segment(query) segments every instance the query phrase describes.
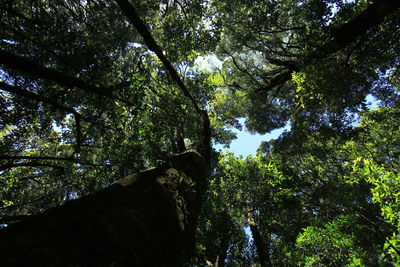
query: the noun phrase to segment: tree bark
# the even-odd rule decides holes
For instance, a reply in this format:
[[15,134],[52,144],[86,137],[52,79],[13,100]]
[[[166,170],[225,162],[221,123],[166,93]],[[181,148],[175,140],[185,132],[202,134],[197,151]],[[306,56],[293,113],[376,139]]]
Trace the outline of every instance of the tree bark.
[[149,31],[132,4],[127,0],[114,0],[118,5],[122,11],[127,17],[132,24],[143,38],[146,44],[150,50],[154,52],[163,64],[165,68],[176,83],[185,96],[189,98],[197,112],[202,116],[203,116],[202,110],[197,103],[197,102],[191,94],[188,89],[183,82],[178,73],[164,54],[162,49],[157,43]]
[[260,232],[257,225],[252,218],[253,217],[248,217],[248,221],[256,249],[261,267],[269,267],[273,266],[270,257],[269,248],[268,243],[264,242],[264,241]]
[[187,151],[171,158],[167,163],[124,178],[97,193],[70,202],[0,231],[0,257],[2,266],[181,266],[191,258],[195,245],[195,231],[203,194],[205,190],[205,177],[207,167],[203,158],[196,151]]
[[218,213],[217,218],[213,220],[216,225],[216,229],[217,235],[214,239],[213,245],[216,247],[211,246],[206,250],[206,254],[207,260],[206,259],[207,266],[212,267],[225,267],[225,260],[227,257],[229,247],[232,236],[232,223],[231,219],[225,209],[226,208],[222,208],[222,211]]

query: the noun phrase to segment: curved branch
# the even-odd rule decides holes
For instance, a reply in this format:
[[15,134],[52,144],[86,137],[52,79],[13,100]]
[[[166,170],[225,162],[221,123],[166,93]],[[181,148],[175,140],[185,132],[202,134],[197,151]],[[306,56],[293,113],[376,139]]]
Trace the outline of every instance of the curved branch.
[[44,96],[38,94],[21,88],[22,87],[14,86],[10,85],[4,82],[0,81],[0,90],[6,91],[11,93],[17,95],[33,100],[51,105],[55,107],[68,113],[70,113],[76,116],[81,117],[81,116],[76,110],[71,107],[68,107],[60,104],[53,98],[48,97]]
[[[365,9],[362,13],[332,32],[329,41],[317,49],[312,55],[303,60],[302,65],[312,64],[321,59],[337,52],[345,48],[356,40],[361,36],[367,33],[369,30],[383,22],[385,18],[393,13],[400,8],[400,1],[396,0],[382,0],[378,1],[375,1]],[[260,87],[251,93],[257,93],[263,91],[269,91],[279,85],[283,84],[291,79],[291,74],[293,71],[297,71],[302,68],[295,61],[291,65],[295,68],[288,68],[288,70],[272,79],[270,83],[266,86]],[[278,62],[274,58],[272,64],[289,64],[289,62]]]
[[32,75],[42,79],[48,80],[69,88],[77,88],[95,95],[106,97],[113,99],[115,99],[128,104],[133,104],[129,102],[118,97],[113,94],[110,88],[101,87],[90,84],[84,81],[78,79],[72,76],[67,75],[61,72],[41,66],[34,62],[29,59],[0,50],[0,64],[12,69]]
[[4,171],[10,169],[18,167],[48,167],[60,169],[64,170],[64,168],[60,166],[50,164],[34,162],[24,162],[22,163],[14,163],[2,165],[0,167],[0,171]]
[[396,246],[392,244],[390,240],[383,232],[378,225],[365,216],[359,212],[356,212],[357,215],[367,222],[372,225],[376,232],[387,241],[389,246],[399,255],[400,255],[400,251]]
[[179,75],[172,65],[168,60],[164,54],[162,50],[156,42],[151,34],[140,17],[136,12],[135,8],[130,4],[128,0],[115,0],[121,9],[129,19],[134,26],[142,37],[146,43],[149,49],[153,51],[162,62],[164,66],[185,96],[189,98],[194,107],[198,114],[202,117],[203,121],[203,133],[199,140],[200,154],[205,158],[208,165],[210,164],[211,152],[211,132],[210,123],[207,111],[200,108],[196,101],[187,88],[181,79]]
[[81,165],[89,166],[102,167],[112,167],[116,165],[111,164],[107,164],[95,163],[80,161],[80,160],[73,157],[66,157],[44,156],[16,156],[0,155],[0,159],[3,160],[33,160],[30,162],[25,162],[12,164],[8,164],[1,166],[0,167],[0,171],[3,166],[19,167],[22,166],[36,166],[53,167],[57,167],[57,166],[39,163],[35,161],[42,160],[62,161],[66,161]]

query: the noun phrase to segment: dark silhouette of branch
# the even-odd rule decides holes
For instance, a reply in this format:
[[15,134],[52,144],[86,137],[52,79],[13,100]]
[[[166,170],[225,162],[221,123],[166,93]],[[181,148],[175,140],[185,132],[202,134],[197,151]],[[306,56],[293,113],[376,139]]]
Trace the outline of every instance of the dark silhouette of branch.
[[54,165],[48,164],[38,163],[37,161],[43,160],[60,161],[65,161],[75,163],[80,165],[100,167],[111,167],[116,166],[112,164],[108,164],[94,163],[82,161],[73,157],[66,157],[44,156],[18,156],[0,155],[0,160],[32,160],[29,162],[24,162],[20,163],[8,164],[1,166],[0,165],[0,170],[5,169],[7,169],[15,167],[28,166],[39,167],[43,166],[44,167],[59,167]]
[[247,68],[242,68],[237,61],[234,56],[230,53],[224,48],[222,48],[223,52],[226,54],[231,58],[232,62],[236,68],[240,71],[244,73],[252,80],[257,84],[260,86],[260,83],[248,72]]
[[361,13],[353,19],[343,25],[339,28],[333,31],[331,44],[327,44],[328,47],[333,46],[328,53],[333,53],[345,47],[353,42],[360,36],[364,34],[374,27],[378,25],[383,22],[386,17],[400,8],[400,1],[396,0],[378,0],[380,1],[375,1],[370,5]]
[[178,86],[185,96],[189,98],[199,115],[203,117],[203,113],[201,109],[198,105],[196,101],[187,88],[184,84],[179,75],[175,69],[169,61],[164,54],[162,50],[156,42],[151,34],[140,17],[137,13],[134,7],[126,0],[115,0],[121,9],[125,14],[136,29],[143,38],[149,49],[154,52],[161,61],[166,69]]
[[6,83],[0,81],[0,89],[32,100],[39,102],[45,103],[53,106],[68,113],[73,114],[75,119],[76,139],[76,144],[74,153],[71,156],[78,152],[83,141],[82,139],[81,124],[80,122],[82,118],[81,114],[77,112],[74,108],[59,104],[54,98],[46,97],[30,91],[20,88],[22,87],[12,86]]
[[136,29],[143,38],[147,45],[149,49],[153,51],[161,61],[166,69],[178,86],[187,98],[188,97],[198,114],[202,117],[203,121],[203,132],[200,138],[198,148],[199,153],[205,158],[208,165],[210,164],[211,154],[211,132],[210,123],[207,111],[200,108],[196,101],[187,88],[181,79],[179,75],[175,69],[166,57],[161,49],[149,31],[140,17],[137,13],[133,5],[130,4],[128,0],[115,0],[121,9],[125,14]]
[[6,224],[15,223],[23,220],[33,215],[10,215],[12,216],[8,216],[2,217],[0,219],[0,224]]
[[133,104],[129,102],[116,96],[115,96],[110,88],[96,86],[81,80],[74,77],[52,69],[45,67],[41,66],[34,62],[29,59],[0,50],[0,64],[12,69],[35,76],[42,79],[48,80],[69,88],[77,88],[95,95],[106,97],[120,101],[129,104]]
[[291,80],[293,70],[287,70],[277,75],[271,79],[268,85],[261,87],[252,92],[252,93],[267,92],[271,91],[273,89],[278,86],[283,84],[288,81]]
[[36,93],[29,91],[17,86],[13,86],[6,83],[0,81],[0,90],[3,90],[19,96],[21,96],[35,101],[44,103],[49,104],[59,109],[72,114],[75,116],[81,117],[81,115],[73,108],[60,104],[53,98],[48,97],[40,95]]
[[0,155],[0,159],[3,160],[27,160],[25,159],[34,160],[59,160],[72,161],[76,161],[72,158],[68,157],[62,157],[44,156],[14,156],[4,155]]
[[267,58],[272,64],[281,65],[288,65],[288,70],[281,74],[272,78],[268,85],[259,88],[251,93],[267,92],[279,85],[291,80],[291,75],[293,71],[297,71],[301,69],[301,66],[312,64],[325,57],[335,53],[347,47],[374,27],[379,25],[385,18],[400,8],[400,1],[396,0],[381,0],[379,1],[375,1],[370,5],[361,13],[357,16],[337,29],[333,30],[329,41],[320,47],[310,56],[303,60],[302,65],[295,62],[291,63],[286,61],[277,61],[277,59]]
[[359,212],[356,212],[356,214],[371,225],[372,225],[376,232],[378,232],[380,236],[384,238],[388,243],[390,247],[394,249],[399,256],[400,254],[400,250],[393,245],[390,241],[389,239],[376,224],[364,215]]
[[18,167],[48,167],[60,169],[64,170],[64,168],[63,167],[51,164],[34,162],[23,162],[21,163],[17,163],[5,164],[0,166],[0,171],[4,171],[10,169]]
[[272,266],[272,263],[270,257],[269,247],[268,243],[264,241],[260,231],[251,214],[250,212],[248,215],[248,224],[250,228],[254,242],[259,259],[259,262],[262,267],[267,267]]

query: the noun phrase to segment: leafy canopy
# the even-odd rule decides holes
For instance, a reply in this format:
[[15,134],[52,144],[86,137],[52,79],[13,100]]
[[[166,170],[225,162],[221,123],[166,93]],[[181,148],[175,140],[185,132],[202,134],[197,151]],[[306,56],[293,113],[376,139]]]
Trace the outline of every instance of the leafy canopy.
[[[399,196],[399,41],[399,1],[292,0],[250,1],[225,0],[163,1],[134,1],[135,8],[172,66],[178,73],[198,105],[209,113],[213,142],[228,145],[234,136],[229,127],[240,128],[239,118],[245,118],[245,129],[251,132],[266,133],[289,124],[291,128],[276,140],[262,143],[256,155],[245,159],[214,151],[208,189],[198,229],[197,255],[193,260],[192,265],[285,266],[385,266],[398,264],[400,251]],[[75,198],[95,192],[124,176],[161,162],[171,154],[197,147],[202,129],[202,120],[195,107],[175,83],[162,63],[114,1],[74,0],[7,1],[0,0],[0,65],[0,223],[9,224]],[[199,66],[201,56],[221,63],[216,66]],[[378,108],[372,110],[366,99],[373,99]]]

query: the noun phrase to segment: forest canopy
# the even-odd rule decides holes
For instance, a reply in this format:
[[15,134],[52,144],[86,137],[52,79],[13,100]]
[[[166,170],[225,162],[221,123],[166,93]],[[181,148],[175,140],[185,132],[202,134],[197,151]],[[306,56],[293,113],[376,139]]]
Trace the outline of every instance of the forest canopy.
[[[194,250],[184,264],[188,266],[398,266],[400,259],[400,2],[396,0],[152,0],[37,0],[0,1],[0,225],[5,229],[77,199],[95,194],[122,178],[154,166],[163,166],[168,159],[188,150],[196,150],[206,159],[204,191],[194,220],[186,222],[196,228],[196,240],[191,240]],[[236,138],[232,128],[264,134],[290,125],[278,139],[262,143],[255,154],[246,158],[208,148],[210,144],[228,146]],[[200,182],[188,180],[189,186],[199,186]]]

